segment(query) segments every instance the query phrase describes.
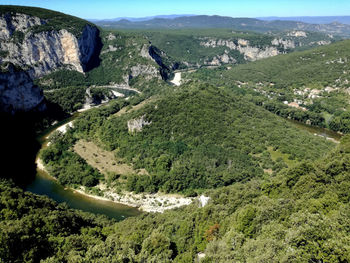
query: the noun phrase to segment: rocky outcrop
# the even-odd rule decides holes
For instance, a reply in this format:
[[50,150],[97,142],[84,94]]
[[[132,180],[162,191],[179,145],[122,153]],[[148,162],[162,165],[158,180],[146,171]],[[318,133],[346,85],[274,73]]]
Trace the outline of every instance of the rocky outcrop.
[[167,80],[172,79],[174,75],[172,71],[178,69],[179,65],[177,62],[172,61],[167,57],[166,53],[156,47],[151,45],[149,48],[149,54],[152,58],[159,66],[160,76],[161,74],[162,79]]
[[146,65],[138,64],[138,65],[131,67],[130,71],[129,78],[130,79],[134,78],[140,75],[144,75],[147,80],[154,78],[160,78],[159,71],[156,67],[150,65]]
[[23,71],[16,71],[11,67],[8,72],[0,74],[0,111],[9,113],[13,114],[19,111],[29,111],[35,109],[40,111],[45,109],[44,98],[43,94],[39,87],[35,86],[29,74]]
[[224,51],[226,52],[222,55],[218,55],[214,57],[211,61],[206,61],[205,64],[211,66],[219,66],[223,64],[229,64],[227,63],[234,64],[237,62],[236,59],[230,56],[229,55],[227,51]]
[[307,37],[307,33],[304,31],[299,31],[295,30],[293,31],[292,31],[287,34],[288,36],[297,37]]
[[[89,70],[96,61],[96,54],[97,56],[101,47],[101,41],[99,38],[99,32],[97,28],[88,24],[83,29],[79,39],[74,35],[65,29],[57,31],[50,31],[37,33],[31,32],[31,27],[45,24],[45,21],[39,18],[30,16],[23,14],[19,14],[11,15],[7,14],[0,17],[0,49],[8,54],[1,58],[1,62],[9,62],[22,68],[27,69],[31,76],[34,78],[42,76],[62,66],[66,66],[77,71],[82,72]],[[22,39],[13,37],[21,31]]]
[[127,122],[128,130],[131,133],[137,132],[141,132],[143,127],[151,124],[151,122],[146,121],[145,116],[146,115],[144,115],[137,119],[134,119],[130,120]]
[[[245,59],[249,61],[254,61],[260,59],[278,55],[280,53],[276,46],[268,46],[263,48],[259,47],[251,46],[248,40],[243,39],[233,40],[222,39],[208,38],[201,38],[200,46],[201,45],[206,47],[210,47],[214,48],[219,46],[223,46],[228,48],[231,50],[236,50],[243,54]],[[222,63],[227,63],[231,62],[228,56],[224,54],[221,60]],[[220,63],[220,60],[217,56],[216,60],[214,57],[214,64]]]
[[20,72],[12,70],[0,74],[1,84],[1,92],[0,97],[2,110],[9,112],[23,111],[27,111],[36,107],[43,102],[43,97],[39,89],[33,85],[33,79],[40,77],[62,67],[82,72],[87,71],[99,64],[99,55],[102,45],[97,27],[87,24],[83,27],[79,37],[65,29],[48,31],[36,30],[41,26],[47,23],[45,20],[24,14],[13,14],[8,13],[0,16],[0,59],[1,68],[3,69],[5,64],[11,64],[26,72]]
[[284,48],[282,49],[294,49],[296,46],[295,42],[289,39],[278,38],[274,38],[276,39],[273,39],[271,43],[275,46],[280,46]]
[[25,14],[5,14],[2,16],[0,16],[0,38],[1,40],[5,39],[9,39],[13,34],[16,30],[20,32],[25,33],[28,28],[38,25],[42,25],[45,24],[45,21],[37,17],[33,17]]

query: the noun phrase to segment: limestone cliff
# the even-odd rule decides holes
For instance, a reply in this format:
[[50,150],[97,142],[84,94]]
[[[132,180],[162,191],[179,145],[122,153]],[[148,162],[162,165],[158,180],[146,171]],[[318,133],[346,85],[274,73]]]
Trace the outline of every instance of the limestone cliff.
[[[201,39],[200,45],[213,48],[220,46],[226,47],[231,50],[236,50],[243,54],[245,59],[249,61],[254,61],[260,59],[269,57],[277,55],[280,53],[277,47],[273,45],[265,47],[258,47],[250,45],[249,41],[244,39],[238,39],[237,41],[233,40],[225,39],[207,38],[209,37]],[[223,60],[220,60],[224,63],[228,63],[230,61],[228,57]]]
[[47,22],[37,17],[33,17],[23,14],[5,14],[0,17],[0,48],[4,54],[1,58],[1,62],[10,62],[13,64],[29,70],[30,75],[34,77],[40,77],[62,66],[67,66],[72,69],[82,72],[86,71],[99,45],[99,33],[97,28],[87,24],[83,29],[79,39],[74,35],[65,29],[57,31],[45,31],[37,33],[31,30],[32,27],[44,25]]
[[[19,13],[5,13],[0,16],[0,62],[2,70],[9,64],[13,64],[16,68],[20,68],[27,73],[15,73],[12,71],[5,73],[0,73],[1,82],[1,101],[3,109],[28,110],[34,108],[42,102],[43,96],[36,88],[33,88],[32,80],[42,76],[63,67],[81,72],[91,69],[97,62],[102,43],[99,36],[99,31],[96,27],[86,23],[81,30],[79,36],[75,35],[66,29],[54,30],[37,30],[39,27],[44,26],[48,22],[41,18]],[[18,100],[24,94],[28,95],[28,100]],[[23,92],[25,88],[29,92]],[[15,77],[19,77],[18,81]]]
[[11,66],[8,70],[8,72],[0,74],[0,112],[7,112],[12,114],[21,111],[28,111],[34,109],[41,110],[45,109],[45,105],[43,102],[44,99],[43,94],[39,87],[35,86],[29,74],[24,71],[15,71]]
[[[235,39],[222,39],[211,37],[203,37],[199,38],[200,45],[208,48],[225,47],[229,50],[237,50],[243,55],[245,60],[250,61],[254,61],[265,58],[288,52],[293,49],[304,46],[316,46],[329,44],[332,42],[328,40],[327,41],[311,42],[312,38],[308,39],[308,33],[303,31],[292,31],[284,33],[282,36],[277,36],[271,37],[271,41],[263,44],[265,45],[255,45],[248,40],[243,38]],[[217,56],[209,64],[213,63],[216,65],[228,63],[232,63],[233,59],[223,53],[223,59],[221,59]]]

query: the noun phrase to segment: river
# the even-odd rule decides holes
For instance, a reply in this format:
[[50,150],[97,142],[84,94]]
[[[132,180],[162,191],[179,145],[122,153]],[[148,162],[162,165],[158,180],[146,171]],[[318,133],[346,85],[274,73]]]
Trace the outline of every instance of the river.
[[[141,213],[138,209],[120,204],[110,201],[106,201],[95,199],[79,193],[70,188],[67,188],[61,185],[53,178],[44,171],[37,168],[37,173],[33,182],[26,186],[26,190],[41,195],[45,195],[60,203],[65,202],[69,207],[97,214],[103,214],[111,218],[118,220],[122,220],[127,217],[139,215]],[[330,130],[316,127],[292,120],[287,120],[294,124],[297,128],[305,130],[315,135],[325,137],[335,142],[339,142],[341,135]],[[76,113],[71,117],[58,123],[47,130],[37,138],[41,146],[41,149],[47,147],[48,139],[49,135],[58,128],[72,121],[82,113]],[[39,158],[36,155],[36,160]]]
[[[122,220],[127,217],[139,215],[141,212],[136,208],[123,205],[110,201],[105,201],[92,198],[76,192],[73,189],[67,188],[61,185],[53,178],[44,171],[37,168],[37,173],[33,182],[28,185],[25,190],[41,195],[45,195],[60,203],[65,202],[69,207],[97,214],[103,214],[111,218],[118,220]],[[58,123],[47,130],[37,138],[41,146],[41,149],[47,147],[48,140],[48,136],[59,127],[73,121],[81,113],[76,113],[71,117],[63,121]]]
[[325,137],[325,138],[334,142],[339,143],[340,139],[341,139],[342,135],[334,131],[328,129],[316,127],[316,126],[307,125],[307,124],[294,120],[287,119],[290,123],[294,124],[297,128],[308,131],[316,136],[320,136]]

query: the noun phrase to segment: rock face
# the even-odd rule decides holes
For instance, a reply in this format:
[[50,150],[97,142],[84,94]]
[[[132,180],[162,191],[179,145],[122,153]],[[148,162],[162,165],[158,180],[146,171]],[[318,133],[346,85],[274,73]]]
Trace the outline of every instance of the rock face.
[[[10,63],[26,71],[26,73],[0,73],[0,77],[2,81],[8,80],[9,84],[3,83],[1,87],[2,91],[1,100],[4,101],[4,93],[13,109],[26,111],[36,107],[42,101],[42,97],[32,83],[32,79],[42,76],[62,67],[82,72],[88,71],[98,63],[98,58],[102,44],[99,35],[99,30],[94,26],[87,24],[83,28],[79,38],[67,30],[63,29],[56,31],[43,31],[35,33],[31,28],[44,25],[46,21],[42,19],[24,14],[8,14],[0,16],[0,57],[0,62],[3,68],[5,62]],[[24,101],[17,99],[24,94],[29,98]],[[21,78],[17,80],[12,78],[16,76]],[[27,83],[23,80],[27,79]]]
[[13,114],[19,111],[27,111],[31,110],[35,108],[40,111],[46,108],[43,102],[44,98],[43,94],[39,87],[35,86],[31,78],[27,72],[21,71],[16,72],[12,68],[6,73],[0,74],[0,111],[9,113]]
[[[231,50],[236,50],[243,54],[245,59],[249,61],[254,61],[260,59],[278,55],[280,53],[276,46],[270,46],[262,48],[253,46],[251,46],[248,40],[242,39],[238,39],[237,41],[231,40],[220,39],[210,38],[202,38],[200,44],[201,46],[216,48],[214,47],[222,46],[226,47]],[[233,62],[228,56],[224,54],[224,57],[220,59],[218,58],[211,63],[212,65],[216,65],[221,62],[226,63]]]
[[[39,26],[45,24],[45,21],[37,17],[33,17],[23,14],[16,14],[14,15],[6,14],[0,17],[0,49],[8,54],[1,58],[1,62],[10,62],[23,68],[30,68],[29,72],[32,77],[40,77],[62,66],[67,66],[72,69],[83,72],[89,69],[90,63],[99,47],[99,32],[97,28],[87,24],[83,29],[79,40],[76,36],[64,29],[57,31],[52,31],[36,33],[31,32],[30,28],[34,26]],[[20,32],[23,39],[15,39],[14,34]]]
[[161,74],[162,79],[166,80],[170,79],[174,76],[173,75],[172,71],[178,69],[179,65],[177,62],[169,62],[165,63],[163,62],[169,60],[169,57],[167,57],[166,53],[156,47],[151,45],[149,48],[148,52],[150,56],[159,66],[160,76]]
[[144,75],[147,81],[148,80],[154,78],[160,78],[159,71],[156,67],[150,65],[146,65],[138,64],[138,65],[131,67],[131,72],[129,76],[130,80],[132,78],[134,78],[140,75]]
[[128,127],[128,131],[131,133],[137,132],[141,132],[143,127],[151,124],[152,123],[145,120],[145,116],[143,116],[138,119],[133,119],[128,121],[127,123]]

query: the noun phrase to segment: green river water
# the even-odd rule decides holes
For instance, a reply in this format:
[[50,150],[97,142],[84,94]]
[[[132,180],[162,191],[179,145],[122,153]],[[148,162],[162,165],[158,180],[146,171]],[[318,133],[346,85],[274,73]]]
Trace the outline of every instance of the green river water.
[[[105,201],[92,198],[74,191],[73,189],[67,188],[61,185],[53,178],[45,172],[37,169],[37,173],[33,182],[28,185],[25,190],[32,192],[36,194],[45,195],[60,203],[65,202],[69,207],[97,214],[103,214],[111,218],[118,220],[122,220],[127,217],[139,215],[141,213],[138,209],[110,201]],[[71,117],[53,126],[37,138],[43,148],[47,147],[47,137],[60,126],[65,124],[75,119],[79,114],[78,112]]]

